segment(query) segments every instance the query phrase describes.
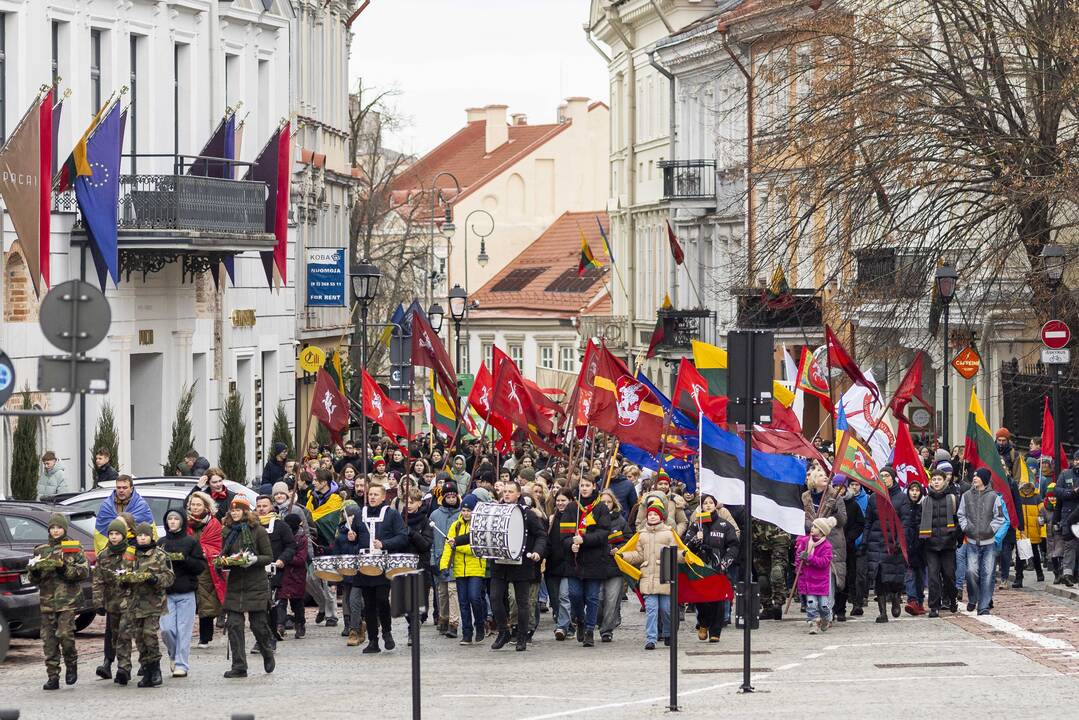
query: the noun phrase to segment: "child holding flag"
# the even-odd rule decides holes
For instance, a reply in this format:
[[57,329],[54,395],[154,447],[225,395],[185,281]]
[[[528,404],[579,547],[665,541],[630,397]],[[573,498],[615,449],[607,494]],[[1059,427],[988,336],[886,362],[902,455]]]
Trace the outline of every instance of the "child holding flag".
[[826,631],[831,623],[832,615],[832,597],[831,578],[832,548],[827,539],[828,534],[835,528],[836,520],[831,517],[819,517],[812,521],[809,535],[800,536],[796,542],[795,551],[795,571],[798,578],[797,592],[806,596],[806,615],[810,634]]
[[660,582],[660,557],[664,547],[679,544],[675,534],[666,524],[666,505],[660,499],[653,499],[646,508],[646,525],[632,544],[633,548],[621,554],[624,561],[640,570],[639,590],[644,599],[646,616],[645,623],[645,650],[654,650],[659,637],[663,639],[665,645],[670,645],[671,617],[670,585]]

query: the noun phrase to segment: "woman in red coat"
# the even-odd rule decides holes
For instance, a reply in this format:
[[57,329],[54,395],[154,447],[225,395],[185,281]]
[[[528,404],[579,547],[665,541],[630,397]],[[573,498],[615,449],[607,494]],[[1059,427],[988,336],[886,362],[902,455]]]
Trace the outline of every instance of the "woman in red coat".
[[278,634],[283,637],[288,609],[292,610],[292,618],[295,629],[295,639],[302,639],[305,635],[305,619],[304,602],[307,574],[308,536],[300,531],[301,525],[300,517],[295,514],[288,514],[285,519],[296,538],[296,552],[284,570],[283,582],[277,593],[278,600],[275,610],[275,614]]
[[187,498],[188,524],[188,534],[192,535],[199,543],[208,566],[200,575],[196,592],[196,606],[199,619],[199,648],[206,648],[213,639],[215,619],[222,614],[225,589],[224,579],[220,574],[214,564],[214,560],[221,554],[222,546],[221,523],[216,517],[216,504],[209,495],[196,491]]

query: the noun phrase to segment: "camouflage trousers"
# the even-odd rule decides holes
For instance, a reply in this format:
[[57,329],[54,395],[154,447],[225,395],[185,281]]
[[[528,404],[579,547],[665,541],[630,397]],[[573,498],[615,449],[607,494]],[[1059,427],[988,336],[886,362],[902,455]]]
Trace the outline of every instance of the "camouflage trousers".
[[160,615],[154,615],[149,617],[139,618],[128,618],[126,622],[130,628],[131,636],[139,653],[139,665],[146,665],[147,663],[159,661],[161,657],[160,648],[158,639],[159,633]]
[[760,591],[760,601],[762,609],[769,609],[775,607],[783,607],[787,598],[787,578],[789,543],[789,538],[785,541],[778,539],[754,548],[753,565]]
[[46,667],[49,677],[59,677],[61,664],[61,653],[65,665],[72,666],[77,665],[77,651],[74,638],[75,629],[74,625],[75,617],[75,610],[67,610],[58,612],[41,612],[41,636],[43,641]]
[[111,663],[110,652],[117,662],[118,668],[126,670],[130,674],[132,662],[132,639],[130,626],[130,619],[122,612],[108,613],[107,620],[107,630],[109,634],[109,643],[106,648],[105,660]]

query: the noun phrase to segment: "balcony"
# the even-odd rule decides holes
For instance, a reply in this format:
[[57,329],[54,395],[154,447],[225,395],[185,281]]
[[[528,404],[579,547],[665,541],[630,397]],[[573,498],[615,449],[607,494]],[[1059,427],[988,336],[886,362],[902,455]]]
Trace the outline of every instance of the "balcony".
[[765,298],[766,289],[760,288],[742,288],[731,290],[737,301],[737,324],[740,329],[754,329],[773,330],[796,329],[820,331],[823,325],[822,300],[815,290],[791,290],[791,302],[785,307],[778,307],[767,302]]
[[[132,272],[142,272],[144,280],[148,273],[157,272],[174,262],[181,262],[183,280],[215,267],[225,257],[248,251],[272,251],[275,245],[275,235],[265,231],[267,183],[181,174],[129,174],[120,176],[118,208],[118,242],[121,270],[129,281]],[[61,212],[78,212],[74,193],[70,191],[56,196],[55,209]],[[73,228],[76,244],[86,233],[80,214]]]
[[716,170],[714,160],[668,160],[657,163],[663,172],[663,201],[699,201],[691,204],[715,207],[715,192]]
[[598,338],[604,341],[609,348],[621,348],[626,346],[625,336],[627,324],[627,317],[623,315],[619,316],[583,315],[579,317],[578,333],[580,337],[586,340],[590,338]]
[[929,275],[932,259],[928,253],[904,253],[895,248],[861,250],[857,252],[856,286],[859,293],[868,296],[904,297],[913,299],[923,296],[929,287]]
[[[692,340],[699,340],[708,343],[715,343],[716,312],[701,308],[681,310],[674,309],[666,310],[660,309],[657,313],[658,320],[662,321],[664,328],[664,338],[656,348],[661,351],[665,350],[672,354],[678,354],[690,351]],[[640,338],[641,345],[648,346],[654,330],[641,331]]]

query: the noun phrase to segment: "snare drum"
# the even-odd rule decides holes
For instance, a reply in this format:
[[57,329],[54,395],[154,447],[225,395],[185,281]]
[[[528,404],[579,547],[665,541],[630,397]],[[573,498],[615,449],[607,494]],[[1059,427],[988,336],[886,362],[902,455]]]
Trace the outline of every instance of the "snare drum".
[[490,560],[519,563],[522,559],[525,547],[525,523],[522,509],[517,504],[479,503],[472,513],[469,535],[471,551],[475,556]]
[[323,580],[331,582],[338,582],[342,580],[342,576],[338,569],[338,563],[339,557],[332,555],[314,557],[313,564],[314,568],[313,572],[315,576]]
[[385,561],[384,568],[386,577],[390,578],[402,573],[419,569],[419,555],[415,554],[409,554],[399,553],[384,556]]
[[360,569],[359,557],[356,555],[344,555],[338,556],[338,564],[337,569],[340,574],[345,577],[350,577],[356,575]]
[[376,550],[364,550],[359,553],[357,557],[359,572],[364,575],[371,576],[375,576],[382,575],[385,569],[385,555],[382,551]]

